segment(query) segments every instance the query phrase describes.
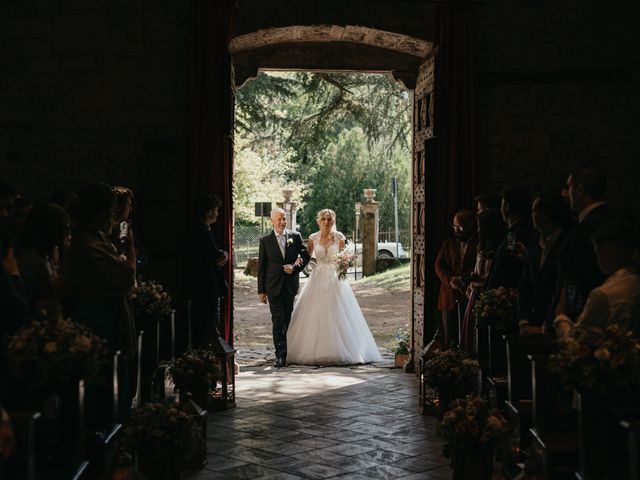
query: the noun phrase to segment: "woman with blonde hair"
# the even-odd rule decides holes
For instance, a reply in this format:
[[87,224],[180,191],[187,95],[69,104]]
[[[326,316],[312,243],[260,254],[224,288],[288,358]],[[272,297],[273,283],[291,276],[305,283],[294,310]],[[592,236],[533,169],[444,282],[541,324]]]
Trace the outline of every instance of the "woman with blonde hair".
[[290,325],[287,333],[288,359],[289,363],[310,364],[356,364],[382,361],[381,356],[354,294],[347,280],[339,280],[333,257],[345,248],[345,236],[335,229],[336,217],[334,210],[324,209],[317,214],[318,231],[308,237],[308,254],[315,257],[316,265],[295,304]]

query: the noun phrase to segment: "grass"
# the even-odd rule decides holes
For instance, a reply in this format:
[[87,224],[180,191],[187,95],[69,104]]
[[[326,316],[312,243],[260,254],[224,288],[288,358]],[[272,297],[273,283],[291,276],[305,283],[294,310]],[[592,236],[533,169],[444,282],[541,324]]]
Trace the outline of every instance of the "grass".
[[410,282],[410,264],[406,263],[398,267],[390,269],[372,276],[365,277],[354,282],[359,285],[377,287],[388,289],[400,289],[409,288]]

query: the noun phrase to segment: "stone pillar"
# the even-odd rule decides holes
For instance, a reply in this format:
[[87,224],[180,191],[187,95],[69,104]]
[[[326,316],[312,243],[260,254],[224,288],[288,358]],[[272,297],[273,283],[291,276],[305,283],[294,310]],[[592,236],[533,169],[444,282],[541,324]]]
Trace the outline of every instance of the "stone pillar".
[[282,190],[282,193],[284,198],[284,202],[278,202],[278,206],[279,206],[285,210],[286,220],[286,225],[288,229],[293,230],[297,230],[297,202],[291,200],[293,192],[293,189],[286,188]]
[[362,219],[362,267],[364,276],[372,275],[376,273],[376,263],[378,247],[378,240],[379,210],[380,204],[374,200],[376,189],[364,189],[365,202],[361,203]]

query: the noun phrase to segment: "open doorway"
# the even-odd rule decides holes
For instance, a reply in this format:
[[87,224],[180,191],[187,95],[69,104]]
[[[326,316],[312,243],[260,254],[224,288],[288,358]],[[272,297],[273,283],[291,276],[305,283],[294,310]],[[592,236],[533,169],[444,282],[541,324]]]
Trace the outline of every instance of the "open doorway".
[[[361,252],[361,226],[358,204],[364,200],[363,189],[376,188],[376,201],[380,202],[378,248],[378,257],[394,257],[402,263],[394,269],[364,278],[358,265],[349,271],[349,279],[378,346],[386,353],[398,345],[399,337],[408,336],[411,323],[410,273],[412,205],[412,152],[413,94],[387,74],[331,72],[265,71],[236,90],[234,172],[234,256],[235,260],[234,311],[235,346],[243,360],[243,351],[273,350],[269,309],[259,302],[254,274],[259,238],[270,230],[269,211],[279,205],[287,211],[287,227],[299,231],[305,239],[317,229],[316,213],[323,208],[335,209],[337,217],[336,226],[347,238],[357,253]],[[307,279],[301,275],[301,289]]]

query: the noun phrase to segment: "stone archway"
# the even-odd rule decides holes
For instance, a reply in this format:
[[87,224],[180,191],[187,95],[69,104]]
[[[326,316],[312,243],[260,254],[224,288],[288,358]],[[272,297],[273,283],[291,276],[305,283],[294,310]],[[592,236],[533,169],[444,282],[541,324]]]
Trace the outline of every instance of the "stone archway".
[[272,28],[251,32],[232,39],[228,48],[233,58],[235,86],[240,86],[257,75],[259,70],[354,71],[382,73],[390,73],[407,88],[414,91],[412,174],[412,268],[411,291],[411,325],[414,360],[411,364],[419,368],[419,354],[425,344],[425,285],[427,260],[425,235],[426,167],[428,158],[433,152],[433,104],[435,53],[430,42],[402,34],[358,26],[317,25]]

